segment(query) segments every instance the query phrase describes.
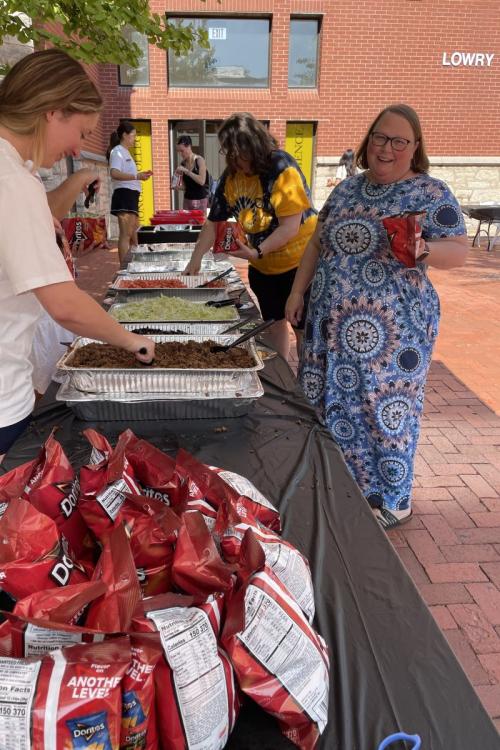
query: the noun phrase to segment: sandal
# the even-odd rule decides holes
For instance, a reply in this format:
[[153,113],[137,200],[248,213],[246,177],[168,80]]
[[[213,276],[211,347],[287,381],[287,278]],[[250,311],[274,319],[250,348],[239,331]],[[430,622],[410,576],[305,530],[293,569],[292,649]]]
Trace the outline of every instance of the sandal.
[[386,531],[393,529],[409,521],[413,515],[413,511],[410,510],[409,514],[401,518],[399,518],[386,508],[377,508],[375,514],[377,520],[382,528]]

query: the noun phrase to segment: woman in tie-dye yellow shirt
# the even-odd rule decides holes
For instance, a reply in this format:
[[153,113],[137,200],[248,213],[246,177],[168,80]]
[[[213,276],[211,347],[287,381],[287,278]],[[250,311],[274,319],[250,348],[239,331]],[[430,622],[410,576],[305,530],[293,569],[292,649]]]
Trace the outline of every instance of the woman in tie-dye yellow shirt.
[[305,248],[316,227],[317,213],[312,206],[309,188],[299,166],[290,154],[279,149],[275,140],[265,126],[248,113],[235,113],[222,124],[218,134],[221,150],[226,156],[227,167],[220,179],[214,196],[208,219],[203,228],[187,268],[187,273],[196,273],[199,269],[202,257],[212,246],[215,235],[215,223],[232,218],[237,220],[247,235],[247,244],[240,243],[240,250],[232,255],[249,260],[249,283],[258,300],[264,320],[273,318],[276,322],[270,327],[268,335],[277,351],[286,358],[289,352],[289,340],[285,312],[285,304],[292,287],[296,271]]

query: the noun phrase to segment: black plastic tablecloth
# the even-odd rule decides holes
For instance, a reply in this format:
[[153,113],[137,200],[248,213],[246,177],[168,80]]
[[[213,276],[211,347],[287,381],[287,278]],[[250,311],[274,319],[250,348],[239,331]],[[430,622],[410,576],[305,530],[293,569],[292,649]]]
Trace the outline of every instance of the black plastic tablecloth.
[[[293,374],[281,359],[268,361],[262,375],[265,394],[249,415],[235,419],[91,424],[113,440],[126,427],[170,453],[182,446],[203,461],[227,468],[248,477],[281,511],[285,536],[308,557],[313,574],[317,612],[316,625],[331,649],[330,722],[319,746],[324,750],[376,750],[384,737],[398,730],[422,735],[422,750],[499,750],[500,737],[383,531],[379,528],[367,504],[345,466],[340,451],[298,391]],[[65,406],[55,403],[49,392],[28,432],[15,444],[4,461],[3,471],[34,457],[53,425],[60,425],[57,436],[76,467],[87,460],[89,445],[79,432],[90,424],[79,422]],[[246,706],[228,746],[232,750],[279,750],[294,747],[280,735],[274,721],[259,710]],[[394,750],[408,746],[395,744]]]

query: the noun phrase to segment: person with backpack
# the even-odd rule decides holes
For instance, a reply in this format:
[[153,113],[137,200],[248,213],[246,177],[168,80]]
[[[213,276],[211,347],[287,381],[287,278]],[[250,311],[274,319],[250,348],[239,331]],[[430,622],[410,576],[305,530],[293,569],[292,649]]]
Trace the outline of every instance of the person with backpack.
[[178,139],[176,149],[182,159],[181,163],[174,172],[178,175],[182,175],[183,185],[180,189],[184,189],[183,209],[187,210],[191,210],[195,209],[202,210],[206,213],[208,205],[210,189],[210,177],[203,157],[194,153],[192,149],[192,140],[190,136],[184,135]]

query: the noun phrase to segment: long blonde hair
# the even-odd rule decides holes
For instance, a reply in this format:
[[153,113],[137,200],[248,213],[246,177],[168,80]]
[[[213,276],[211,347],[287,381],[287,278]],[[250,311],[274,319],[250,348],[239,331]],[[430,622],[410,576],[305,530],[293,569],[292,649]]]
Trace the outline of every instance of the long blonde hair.
[[33,148],[32,159],[36,169],[43,161],[44,153],[45,113],[60,109],[66,117],[76,113],[91,114],[100,111],[103,105],[103,100],[97,88],[87,75],[82,66],[61,50],[50,49],[27,55],[15,64],[0,84],[0,125],[16,134],[33,137]]

